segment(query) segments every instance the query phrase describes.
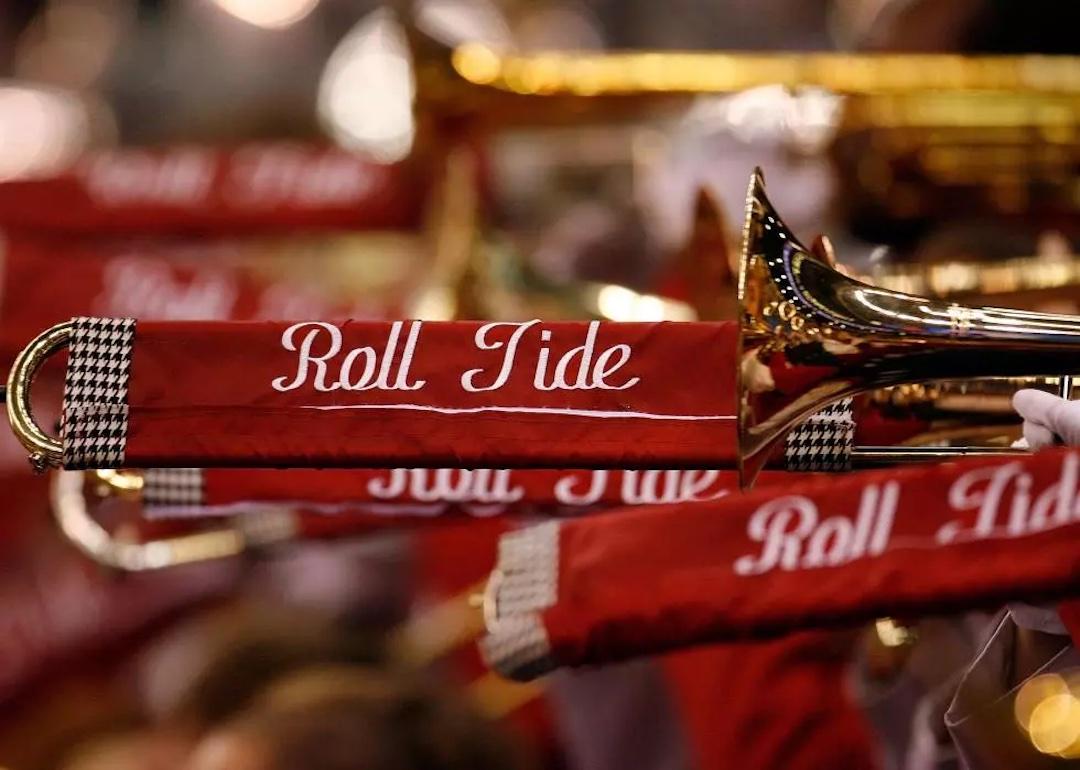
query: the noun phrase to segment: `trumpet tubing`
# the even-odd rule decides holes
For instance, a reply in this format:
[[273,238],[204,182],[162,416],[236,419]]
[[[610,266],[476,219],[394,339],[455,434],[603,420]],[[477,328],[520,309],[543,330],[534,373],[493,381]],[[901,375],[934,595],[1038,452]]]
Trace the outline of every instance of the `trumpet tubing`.
[[837,272],[799,242],[769,202],[760,170],[755,171],[749,184],[739,282],[741,341],[739,376],[739,445],[745,480],[752,480],[763,464],[770,449],[788,429],[823,406],[847,396],[905,383],[969,378],[1071,375],[1080,370],[1080,317],[987,307],[971,307],[897,292],[863,283]]

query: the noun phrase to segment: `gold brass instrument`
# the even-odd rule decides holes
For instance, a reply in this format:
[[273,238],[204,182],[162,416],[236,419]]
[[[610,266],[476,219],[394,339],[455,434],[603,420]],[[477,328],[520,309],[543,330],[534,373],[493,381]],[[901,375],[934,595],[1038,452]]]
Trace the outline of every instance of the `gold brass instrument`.
[[85,556],[104,567],[130,572],[148,571],[232,557],[251,549],[291,540],[295,537],[295,521],[286,510],[269,509],[231,518],[228,525],[206,530],[143,541],[129,540],[111,533],[95,520],[88,507],[86,487],[92,487],[98,496],[105,490],[123,497],[135,497],[142,486],[142,477],[126,473],[111,473],[101,470],[92,472],[62,471],[55,474],[51,484],[51,510],[61,533]]
[[[801,244],[780,218],[766,196],[762,173],[755,169],[749,186],[739,273],[740,366],[738,371],[740,468],[745,485],[751,483],[773,447],[795,424],[832,402],[851,395],[902,384],[967,378],[1049,376],[1070,377],[1080,366],[1080,318],[998,308],[977,308],[895,292],[863,283],[836,271],[826,260]],[[47,357],[67,343],[70,327],[62,323],[38,336],[17,358],[9,376],[7,407],[13,430],[38,469],[62,463],[62,443],[43,432],[33,419],[29,397],[34,376]],[[1001,447],[858,447],[852,461],[858,467],[1004,451]],[[1071,379],[1061,381],[1071,389]]]
[[[640,118],[644,110],[657,103],[683,105],[695,97],[736,93],[764,86],[818,90],[845,97],[841,114],[814,118],[835,123],[834,160],[842,165],[845,199],[868,205],[871,198],[901,220],[923,215],[940,217],[944,200],[975,201],[996,213],[1018,214],[1026,203],[1069,207],[1080,133],[1080,56],[970,56],[954,54],[860,54],[838,53],[754,54],[728,52],[630,51],[587,53],[555,50],[518,53],[468,41],[448,45],[405,21],[415,70],[418,113],[457,126],[462,118],[481,129]],[[1080,285],[1080,259],[1046,260],[1032,256],[987,266],[961,263],[877,269],[873,283],[911,294],[974,298],[1016,293],[1046,294],[1057,288]],[[888,169],[893,161],[923,169],[912,179],[898,178]],[[854,137],[854,150],[835,146]]]
[[1068,389],[1069,383],[1058,377],[1037,377],[1033,378],[997,378],[908,384],[874,391],[856,409],[856,434],[886,432],[894,437],[880,442],[904,446],[975,444],[993,446],[1007,446],[1020,437],[1022,421],[1012,407],[1012,397],[1020,388],[1033,388],[1060,394]]
[[949,262],[926,264],[894,265],[869,271],[867,281],[877,286],[906,293],[939,298],[952,297],[981,297],[1023,295],[1037,296],[1060,288],[1080,285],[1080,260],[1070,254],[1057,258],[1040,256],[1016,257],[991,263],[973,262]]
[[[519,54],[499,50],[473,41],[451,47],[410,28],[409,32],[417,69],[417,91],[427,103],[457,112],[484,113],[510,119],[541,114],[526,103],[540,101],[550,120],[559,118],[554,103],[612,109],[631,98],[679,97],[738,92],[761,86],[820,88],[837,94],[874,95],[956,92],[1036,95],[1065,98],[1080,93],[1080,61],[1077,57],[1033,55],[972,57],[955,54],[851,54],[839,53],[751,54],[723,52],[634,51],[599,53],[548,51]],[[895,108],[882,115],[874,114],[874,120],[897,119]]]
[[[770,449],[792,426],[829,403],[854,394],[907,383],[979,377],[1063,376],[1063,388],[1071,388],[1071,376],[1080,366],[1080,318],[1000,308],[978,308],[905,294],[868,285],[839,273],[797,240],[767,199],[761,169],[755,170],[749,185],[739,281],[741,340],[739,383],[739,451],[744,484],[752,481],[766,460]],[[862,467],[906,461],[1011,451],[995,447],[858,447],[852,462]]]

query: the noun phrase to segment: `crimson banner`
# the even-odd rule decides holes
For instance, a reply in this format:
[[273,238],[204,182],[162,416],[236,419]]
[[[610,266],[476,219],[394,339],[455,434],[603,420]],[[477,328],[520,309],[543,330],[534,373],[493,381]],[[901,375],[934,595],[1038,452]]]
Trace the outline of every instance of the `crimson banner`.
[[75,316],[91,314],[184,320],[336,318],[376,318],[396,309],[357,302],[349,304],[326,297],[325,293],[292,280],[273,279],[248,266],[261,253],[295,250],[300,255],[334,249],[340,233],[271,238],[125,239],[80,238],[18,232],[5,236],[0,271],[0,359],[8,362],[42,329]]
[[353,322],[177,323],[80,318],[73,331],[65,397],[65,465],[70,468],[243,466],[693,468],[735,467],[735,387],[737,326],[732,323]]
[[485,646],[491,663],[510,676],[527,678],[555,666],[595,663],[686,646],[849,622],[880,616],[960,610],[1009,600],[1064,595],[1080,590],[1080,450],[1056,450],[1018,459],[974,460],[939,466],[856,474],[727,497],[713,502],[639,508],[599,517],[550,522],[503,537],[489,604],[492,620]]
[[243,145],[230,150],[184,145],[163,150],[129,149],[90,155],[64,174],[52,178],[10,181],[0,185],[0,228],[125,235],[172,232],[294,231],[298,229],[402,229],[414,226],[419,220],[422,189],[405,165],[380,165],[337,148],[281,143]]

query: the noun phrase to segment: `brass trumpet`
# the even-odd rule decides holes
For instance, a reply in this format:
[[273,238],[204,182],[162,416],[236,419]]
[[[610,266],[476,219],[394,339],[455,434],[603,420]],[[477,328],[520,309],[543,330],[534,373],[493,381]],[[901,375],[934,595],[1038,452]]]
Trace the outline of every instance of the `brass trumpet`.
[[[1080,318],[998,308],[977,308],[905,294],[868,285],[840,273],[800,243],[767,200],[761,170],[755,171],[750,182],[740,261],[738,299],[741,330],[738,381],[739,463],[745,485],[751,483],[775,444],[795,425],[816,411],[844,397],[902,384],[966,378],[1060,376],[1064,387],[1071,387],[1071,375],[1080,365]],[[30,390],[34,375],[49,355],[67,344],[70,324],[61,324],[41,334],[18,356],[9,376],[7,410],[15,434],[41,466],[60,464],[63,445],[35,424],[30,407]],[[862,467],[922,459],[940,459],[968,454],[1010,451],[1001,447],[858,447],[852,464]]]
[[[798,241],[767,199],[762,172],[756,168],[749,183],[739,277],[741,340],[739,382],[739,455],[744,484],[751,483],[769,455],[769,450],[792,426],[828,404],[845,397],[890,386],[927,381],[995,377],[1060,376],[1063,394],[1071,392],[1071,376],[1080,365],[1080,318],[1000,308],[975,308],[874,287],[843,275]],[[906,461],[1013,451],[997,447],[858,447],[852,462],[862,467]]]
[[50,507],[57,526],[63,536],[85,556],[103,567],[126,572],[143,572],[233,557],[254,549],[294,540],[296,536],[295,516],[286,509],[272,507],[230,518],[228,523],[197,531],[143,540],[113,534],[98,522],[89,508],[87,491],[90,487],[95,493],[90,497],[100,497],[104,493],[130,499],[136,498],[142,485],[141,475],[100,470],[91,472],[61,471],[54,474],[50,487]]

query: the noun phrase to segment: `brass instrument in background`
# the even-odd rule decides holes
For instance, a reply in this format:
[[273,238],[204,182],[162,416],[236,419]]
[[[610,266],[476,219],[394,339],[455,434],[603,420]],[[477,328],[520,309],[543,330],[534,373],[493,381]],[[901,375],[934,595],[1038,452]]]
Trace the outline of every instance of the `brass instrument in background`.
[[1080,259],[1070,253],[1059,256],[1041,256],[1015,257],[993,262],[975,262],[955,261],[925,264],[891,265],[874,268],[865,277],[866,281],[880,287],[905,293],[936,298],[993,298],[1004,299],[1011,305],[1020,307],[1058,299],[1056,295],[1064,290],[1069,290],[1070,299],[1075,300],[1080,291],[1071,287],[1080,287]]
[[[827,151],[837,169],[838,200],[855,231],[868,240],[899,239],[909,243],[935,223],[959,218],[991,216],[1068,231],[1076,237],[1074,183],[1080,168],[1080,57],[1043,55],[971,56],[958,54],[806,53],[755,54],[731,52],[652,51],[576,52],[554,50],[519,53],[471,41],[444,42],[426,34],[407,18],[405,24],[415,70],[417,113],[432,126],[465,126],[482,131],[528,126],[575,125],[678,115],[694,98],[737,94],[761,87],[777,87],[808,97],[790,134],[785,141],[795,155]],[[1075,270],[1067,285],[1076,285]]]
[[86,486],[96,491],[89,498],[99,500],[107,485],[109,497],[135,499],[142,486],[141,476],[100,470],[91,472],[59,471],[52,477],[50,505],[55,522],[62,535],[87,557],[101,566],[126,572],[150,571],[238,556],[250,550],[294,540],[296,535],[295,517],[288,509],[268,506],[263,510],[230,517],[224,525],[219,521],[203,522],[193,531],[156,537],[148,540],[112,533],[97,521],[89,507]]
[[[976,207],[1005,214],[1047,208],[1066,215],[1071,211],[1080,123],[1080,57],[1035,55],[1007,56],[967,56],[958,54],[804,53],[754,54],[727,52],[628,51],[597,53],[542,51],[519,54],[468,41],[453,45],[434,39],[406,21],[415,72],[418,113],[437,125],[474,125],[484,128],[530,125],[571,124],[639,117],[645,107],[683,104],[695,97],[737,93],[766,86],[845,97],[835,117],[824,103],[813,108],[813,132],[828,138],[829,124],[835,122],[833,158],[843,169],[844,198],[869,216],[908,221]],[[946,190],[967,189],[968,195],[954,200]]]
[[[1012,95],[1075,108],[1080,89],[1080,57],[1032,55],[1018,56],[966,56],[958,54],[859,54],[839,53],[755,54],[728,52],[630,51],[587,53],[551,50],[519,54],[468,41],[453,45],[434,39],[407,22],[406,29],[415,65],[418,97],[422,106],[447,115],[483,115],[499,125],[522,120],[548,122],[570,119],[580,122],[582,114],[618,114],[621,108],[639,106],[645,101],[739,92],[762,86],[821,89],[841,95],[905,96],[917,93],[940,97],[954,92],[993,97]],[[932,101],[919,111],[909,112],[886,100],[864,117],[878,125],[906,125],[945,114],[955,120],[959,113]],[[1015,118],[1030,101],[1006,111]]]

